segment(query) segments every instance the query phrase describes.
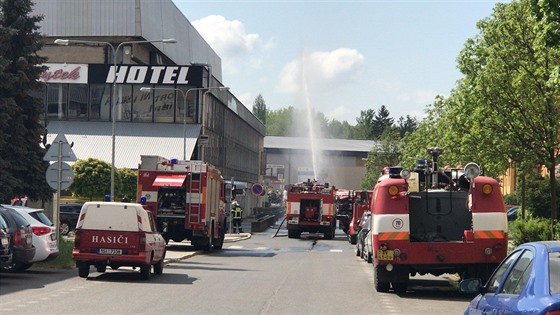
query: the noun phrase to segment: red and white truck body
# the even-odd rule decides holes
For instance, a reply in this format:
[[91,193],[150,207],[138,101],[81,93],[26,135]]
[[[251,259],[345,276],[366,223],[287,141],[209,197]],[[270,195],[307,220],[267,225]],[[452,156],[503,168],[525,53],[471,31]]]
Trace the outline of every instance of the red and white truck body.
[[363,215],[366,211],[370,211],[370,201],[372,198],[373,190],[367,191],[355,191],[352,198],[350,197],[352,209],[352,212],[348,227],[347,235],[348,241],[352,244],[356,244],[357,240],[357,235],[360,229],[361,222],[359,222]]
[[486,280],[506,255],[508,244],[508,228],[505,207],[499,184],[495,179],[479,175],[481,170],[476,164],[470,163],[464,168],[437,169],[437,158],[442,149],[432,148],[434,159],[430,161],[420,160],[419,165],[412,173],[399,167],[391,168],[390,174],[382,176],[375,186],[371,203],[372,215],[372,248],[374,255],[375,286],[378,291],[387,292],[391,287],[397,292],[405,291],[410,274],[432,274],[438,276],[445,273],[458,274],[463,278],[477,277]]
[[299,238],[302,232],[317,233],[323,233],[325,239],[330,239],[334,238],[336,227],[336,190],[334,186],[329,186],[329,183],[322,184],[312,181],[308,181],[289,186],[287,193],[287,204],[286,217],[288,233],[289,238]]
[[140,267],[142,279],[149,279],[151,272],[151,266],[154,266],[154,274],[161,274],[163,269],[166,247],[165,240],[157,229],[154,217],[150,210],[144,206],[134,203],[106,202],[86,202],[82,207],[76,229],[72,257],[76,262],[78,269],[79,277],[88,278],[90,266],[95,266],[98,272],[105,272],[108,265],[114,270],[122,266]]
[[157,156],[141,156],[141,162],[138,172],[138,200],[150,207],[156,215],[157,222],[166,240],[171,239],[178,242],[188,238],[195,247],[207,250],[222,248],[227,224],[225,212],[225,190],[224,181],[219,170],[210,164],[200,161],[168,159]]

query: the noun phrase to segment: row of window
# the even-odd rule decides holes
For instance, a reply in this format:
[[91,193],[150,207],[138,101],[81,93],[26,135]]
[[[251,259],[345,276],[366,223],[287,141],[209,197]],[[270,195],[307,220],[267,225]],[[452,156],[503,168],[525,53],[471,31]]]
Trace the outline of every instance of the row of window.
[[[196,107],[197,91],[187,92],[190,87],[186,86],[176,87],[182,91],[174,91],[175,87],[163,86],[153,86],[151,92],[140,91],[141,85],[135,85],[117,84],[115,93],[117,102],[115,112],[116,121],[141,122],[176,123],[194,123],[196,119]],[[113,102],[112,84],[48,84],[45,91],[46,115],[46,120],[73,120],[96,121],[112,121],[111,110]],[[186,104],[184,98],[185,92],[187,97]]]

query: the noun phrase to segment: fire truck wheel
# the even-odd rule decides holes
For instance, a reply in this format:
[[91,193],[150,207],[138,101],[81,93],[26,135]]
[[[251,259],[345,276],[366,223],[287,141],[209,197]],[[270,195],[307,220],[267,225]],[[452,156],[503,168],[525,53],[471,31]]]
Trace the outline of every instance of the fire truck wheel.
[[391,284],[393,288],[393,290],[397,293],[405,293],[407,289],[407,282],[392,282]]
[[375,282],[375,287],[378,292],[388,292],[390,288],[390,282],[384,281],[386,279],[380,279],[380,274],[378,266],[374,266]]
[[219,239],[217,239],[213,245],[213,248],[217,250],[221,250],[222,249],[225,238],[225,228],[221,228],[219,234]]
[[140,277],[142,280],[146,280],[150,279],[151,275],[151,265],[149,264],[145,264],[140,267]]
[[356,235],[347,235],[348,239],[348,241],[351,243],[349,244],[355,245],[357,243],[357,239]]
[[288,237],[291,238],[299,238],[301,237],[301,233],[299,231],[293,230],[288,230]]
[[78,262],[77,264],[79,277],[83,278],[87,278],[89,274],[89,270],[90,268],[89,264],[82,262]]

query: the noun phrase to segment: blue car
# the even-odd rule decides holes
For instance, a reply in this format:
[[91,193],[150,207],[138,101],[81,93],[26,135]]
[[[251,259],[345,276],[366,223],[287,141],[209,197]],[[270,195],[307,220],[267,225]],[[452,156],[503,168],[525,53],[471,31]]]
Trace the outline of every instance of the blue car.
[[504,259],[484,287],[479,279],[467,279],[460,282],[459,290],[464,293],[479,293],[470,303],[464,314],[527,314],[560,315],[560,241],[542,241],[522,244]]

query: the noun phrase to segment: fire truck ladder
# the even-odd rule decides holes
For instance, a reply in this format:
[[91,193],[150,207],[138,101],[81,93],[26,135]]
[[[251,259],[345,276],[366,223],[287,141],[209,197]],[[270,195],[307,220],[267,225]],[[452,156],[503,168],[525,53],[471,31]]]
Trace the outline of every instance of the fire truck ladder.
[[193,166],[191,176],[189,176],[189,211],[189,223],[194,224],[199,224],[201,219],[202,185],[202,175],[200,171],[202,166],[199,162],[199,164]]

